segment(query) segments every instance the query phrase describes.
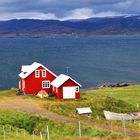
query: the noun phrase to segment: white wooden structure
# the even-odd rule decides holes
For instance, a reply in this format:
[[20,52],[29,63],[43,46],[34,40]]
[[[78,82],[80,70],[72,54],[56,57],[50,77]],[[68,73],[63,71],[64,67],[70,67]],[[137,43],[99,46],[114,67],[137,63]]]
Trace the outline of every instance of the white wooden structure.
[[93,112],[92,111],[90,107],[85,107],[83,108],[76,108],[76,113],[82,116],[91,116],[89,115]]

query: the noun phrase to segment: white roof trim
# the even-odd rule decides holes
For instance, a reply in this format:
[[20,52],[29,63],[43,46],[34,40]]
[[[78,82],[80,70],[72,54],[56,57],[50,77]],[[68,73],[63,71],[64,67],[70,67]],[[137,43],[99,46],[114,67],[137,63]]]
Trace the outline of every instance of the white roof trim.
[[[20,77],[24,79],[26,78],[33,72],[38,68],[41,66],[42,67],[48,71],[49,72],[56,77],[58,76],[56,75],[44,66],[42,64],[35,62],[33,63],[29,66],[22,66],[22,69],[27,71],[25,72],[27,73],[24,74],[24,72],[22,72],[19,74],[19,78]],[[27,69],[28,69],[29,70],[27,70]]]
[[92,111],[90,107],[87,107],[83,108],[76,108],[77,113],[79,114],[83,114],[92,113]]
[[51,82],[51,85],[57,87],[58,88],[64,83],[68,80],[70,79],[74,82],[81,87],[81,85],[69,76],[62,74],[60,74],[56,79]]

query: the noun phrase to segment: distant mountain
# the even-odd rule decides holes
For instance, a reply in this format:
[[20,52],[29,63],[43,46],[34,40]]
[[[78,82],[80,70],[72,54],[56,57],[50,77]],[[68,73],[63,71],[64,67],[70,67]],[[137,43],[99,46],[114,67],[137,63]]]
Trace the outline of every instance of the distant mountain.
[[117,17],[113,17],[97,18],[93,18],[82,20],[71,20],[67,21],[49,20],[43,20],[27,19],[23,19],[19,20],[15,19],[7,21],[0,21],[0,37],[41,37],[58,35],[133,35],[140,34],[140,16],[119,16]]

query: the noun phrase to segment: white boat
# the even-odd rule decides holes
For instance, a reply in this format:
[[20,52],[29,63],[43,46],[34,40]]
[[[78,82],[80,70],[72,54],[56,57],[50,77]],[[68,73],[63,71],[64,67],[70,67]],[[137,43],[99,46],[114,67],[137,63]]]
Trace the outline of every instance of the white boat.
[[140,120],[140,112],[132,113],[117,113],[108,111],[104,111],[104,115],[107,120]]

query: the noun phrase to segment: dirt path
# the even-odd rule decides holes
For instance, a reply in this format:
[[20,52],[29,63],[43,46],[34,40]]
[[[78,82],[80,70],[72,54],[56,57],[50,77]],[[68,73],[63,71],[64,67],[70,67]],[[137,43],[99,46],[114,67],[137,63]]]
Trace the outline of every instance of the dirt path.
[[51,120],[63,122],[78,122],[78,120],[71,118],[70,118],[56,114],[57,113],[50,112],[45,109],[42,107],[40,106],[42,106],[44,101],[41,101],[41,105],[40,102],[36,102],[35,100],[29,99],[23,99],[19,97],[20,98],[16,97],[18,98],[14,98],[3,100],[0,101],[0,110],[11,110],[25,112],[35,114],[41,115],[46,117],[50,119]]
[[[74,118],[66,117],[52,112],[48,111],[47,110],[43,108],[43,104],[44,105],[46,101],[42,100],[43,101],[38,101],[31,99],[24,99],[20,97],[12,97],[7,99],[1,100],[0,101],[0,110],[9,110],[16,111],[25,112],[33,114],[36,114],[47,117],[48,118],[51,120],[62,122],[74,123],[78,123],[79,120]],[[105,125],[106,124],[100,124],[93,122],[85,121],[81,121],[81,124],[91,126],[102,128],[108,130],[110,130],[110,127]],[[131,129],[127,129],[127,135],[131,137],[140,137],[140,133],[137,131]],[[118,129],[118,127],[113,127],[113,131],[116,132],[122,133],[121,128]]]

